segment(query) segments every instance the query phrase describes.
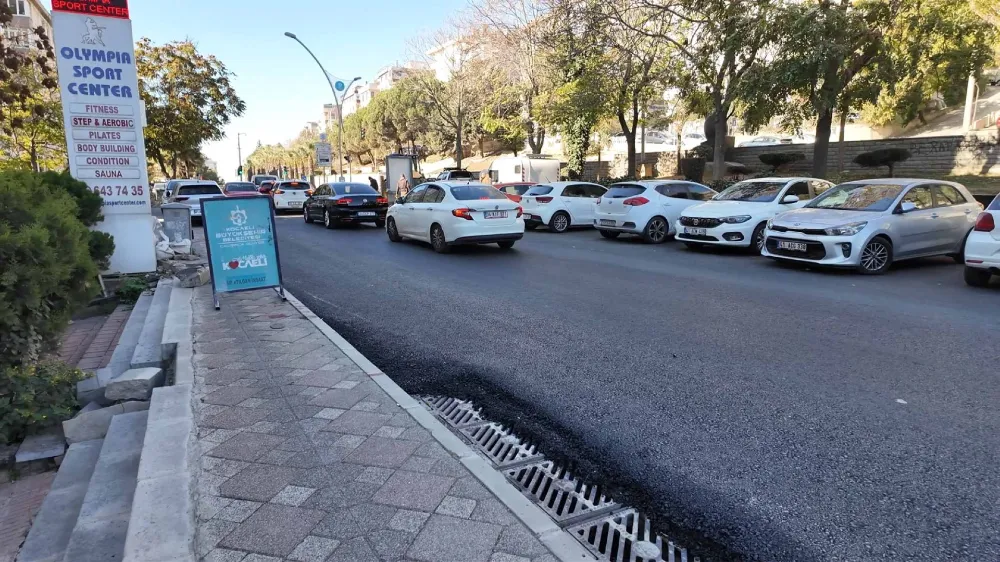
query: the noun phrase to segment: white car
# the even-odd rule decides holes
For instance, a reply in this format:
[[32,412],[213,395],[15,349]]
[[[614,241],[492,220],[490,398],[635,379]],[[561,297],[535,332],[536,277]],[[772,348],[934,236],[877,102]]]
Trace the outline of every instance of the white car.
[[699,183],[675,180],[644,180],[633,182],[625,182],[612,185],[598,203],[594,225],[605,238],[616,238],[623,233],[641,235],[647,243],[663,243],[675,230],[671,227],[688,207],[710,200],[718,193]]
[[389,239],[396,243],[406,238],[429,242],[437,253],[446,253],[453,245],[497,243],[502,249],[510,249],[524,234],[525,227],[520,206],[495,188],[480,183],[436,181],[418,186],[401,200],[396,201],[387,211],[386,230]]
[[717,195],[713,200],[686,208],[676,224],[676,239],[685,243],[688,247],[697,248],[706,244],[749,248],[759,253],[764,244],[764,233],[767,221],[781,213],[804,206],[807,202],[834,185],[828,181],[812,178],[759,178],[736,183]]
[[196,183],[185,183],[175,187],[173,196],[169,199],[168,203],[179,203],[189,207],[192,218],[201,218],[201,213],[200,200],[216,197],[224,197],[222,190],[216,182],[203,180]]
[[551,232],[562,233],[572,227],[593,225],[598,201],[608,189],[597,184],[582,182],[553,182],[546,184],[533,186],[521,196],[521,200],[526,228],[533,229],[539,226],[547,226]]
[[685,150],[689,150],[694,148],[707,141],[706,135],[699,133],[688,133],[683,136],[682,142],[682,146]]
[[313,188],[308,182],[296,180],[278,180],[272,187],[270,194],[273,200],[275,211],[279,212],[283,210],[297,210],[301,211],[308,197],[312,194]]
[[975,287],[984,287],[988,285],[992,275],[1000,275],[1000,229],[998,225],[1000,221],[1000,194],[992,202],[986,210],[979,214],[975,226],[966,241],[964,254],[966,283]]
[[741,147],[770,146],[781,145],[788,145],[793,144],[793,140],[789,137],[765,136],[759,136],[751,140],[742,142],[738,145]]
[[831,188],[802,208],[780,214],[768,222],[762,254],[777,260],[803,262],[826,266],[855,268],[859,273],[872,275],[886,273],[894,261],[945,254],[960,262],[963,258],[963,247],[982,207],[962,184],[930,179],[881,178],[848,182]]

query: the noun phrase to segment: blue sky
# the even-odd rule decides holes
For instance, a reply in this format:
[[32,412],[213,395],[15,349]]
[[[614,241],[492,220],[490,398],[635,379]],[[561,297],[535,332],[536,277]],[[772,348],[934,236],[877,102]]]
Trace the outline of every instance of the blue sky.
[[438,29],[445,20],[467,5],[465,0],[287,0],[266,2],[261,0],[132,0],[130,9],[135,39],[145,36],[160,44],[175,40],[192,39],[202,53],[216,55],[235,75],[235,88],[247,105],[246,113],[227,127],[227,139],[203,146],[206,156],[218,162],[220,176],[233,181],[238,160],[236,132],[247,133],[241,140],[244,158],[260,141],[266,144],[287,141],[296,136],[307,121],[322,121],[322,104],[333,102],[332,95],[321,71],[301,47],[282,33],[292,31],[309,47],[332,74],[348,79],[358,75],[367,81],[382,67],[409,58],[409,37]]

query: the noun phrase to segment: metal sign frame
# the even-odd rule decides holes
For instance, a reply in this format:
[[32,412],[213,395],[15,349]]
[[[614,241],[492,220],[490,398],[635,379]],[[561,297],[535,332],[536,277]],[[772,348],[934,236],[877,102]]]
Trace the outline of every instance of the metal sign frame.
[[211,244],[208,237],[209,230],[207,226],[208,222],[204,204],[213,202],[238,200],[263,199],[268,200],[269,214],[269,221],[273,240],[278,279],[278,284],[259,287],[222,291],[228,293],[233,293],[272,288],[276,291],[283,301],[287,301],[284,289],[283,278],[280,259],[280,253],[275,220],[275,209],[273,199],[265,195],[259,195],[235,198],[223,196],[201,199],[199,201],[201,212],[202,227],[206,235],[205,240],[210,272],[210,280],[212,288],[214,309],[219,311],[221,307],[215,282],[215,263],[212,257]]

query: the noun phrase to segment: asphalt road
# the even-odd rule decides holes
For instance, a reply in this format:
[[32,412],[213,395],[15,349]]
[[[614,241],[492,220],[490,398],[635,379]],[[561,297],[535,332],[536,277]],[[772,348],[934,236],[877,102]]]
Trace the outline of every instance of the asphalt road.
[[963,285],[961,268],[944,257],[901,266],[882,278],[782,267],[763,259],[730,252],[694,253],[673,242],[660,246],[602,239],[593,230],[556,235],[532,231],[509,253],[492,246],[439,255],[417,243],[394,244],[374,228],[329,231],[293,216],[279,218],[281,262],[288,288],[411,393],[443,394],[473,399],[492,417],[513,425],[550,455],[564,458],[589,477],[609,484],[619,499],[645,509],[667,531],[713,560],[826,561],[910,560],[917,561],[1000,561],[1000,288],[973,290]]

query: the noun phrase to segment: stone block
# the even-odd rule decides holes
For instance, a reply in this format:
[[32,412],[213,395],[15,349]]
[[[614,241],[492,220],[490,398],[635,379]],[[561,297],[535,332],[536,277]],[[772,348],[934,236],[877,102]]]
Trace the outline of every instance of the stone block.
[[15,462],[21,463],[58,457],[64,454],[66,450],[66,442],[61,428],[55,427],[46,430],[38,434],[27,437],[20,445],[15,456]]
[[195,521],[190,478],[188,474],[178,474],[169,477],[140,480],[136,486],[127,536],[124,547],[124,562],[144,562],[180,560],[194,560]]
[[112,419],[115,415],[145,410],[149,409],[149,402],[139,401],[131,401],[120,404],[116,404],[103,408],[98,407],[93,403],[93,408],[89,405],[78,413],[76,417],[63,422],[63,430],[67,442],[71,444],[102,438],[106,435]]
[[153,389],[162,385],[165,377],[163,370],[155,367],[146,367],[135,369],[129,369],[110,382],[105,389],[105,397],[109,400],[149,400]]
[[165,320],[168,312],[173,281],[169,279],[160,279],[153,297],[151,304],[144,321],[139,338],[132,356],[130,367],[134,369],[145,367],[162,367],[164,360],[163,346],[161,342],[163,335]]
[[82,406],[94,402],[104,402],[104,387],[101,383],[99,374],[95,376],[79,381],[76,388],[78,403]]
[[182,288],[193,288],[205,285],[210,281],[211,277],[208,266],[200,266],[196,268],[191,268],[179,271],[176,274],[179,280],[179,286]]

